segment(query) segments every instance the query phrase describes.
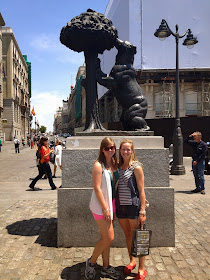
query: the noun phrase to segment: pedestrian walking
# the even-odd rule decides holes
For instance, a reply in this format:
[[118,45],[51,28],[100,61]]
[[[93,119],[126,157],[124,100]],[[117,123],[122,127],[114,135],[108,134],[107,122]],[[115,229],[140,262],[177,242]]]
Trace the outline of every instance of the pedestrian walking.
[[0,151],[1,153],[2,142],[1,138],[0,141]]
[[32,136],[30,142],[31,149],[33,149],[34,145],[33,138]]
[[47,174],[48,180],[52,190],[53,190],[57,189],[54,183],[52,178],[52,174],[51,169],[49,163],[49,156],[53,151],[53,149],[50,150],[49,148],[48,139],[47,137],[42,137],[40,140],[39,144],[38,153],[40,153],[40,158],[39,163],[40,163],[38,168],[39,172],[38,176],[33,180],[29,186],[32,190],[37,190],[35,187],[35,185],[39,179],[41,179],[44,174]]
[[205,194],[205,182],[204,175],[205,161],[205,157],[207,153],[208,148],[206,143],[205,142],[201,140],[202,136],[201,132],[197,131],[187,137],[184,141],[187,144],[191,146],[193,150],[192,157],[192,164],[193,176],[194,174],[196,188],[192,190],[193,193],[197,193],[200,192],[201,194]]
[[59,140],[56,141],[56,146],[54,152],[55,159],[54,166],[54,173],[53,178],[56,178],[56,170],[58,166],[59,166],[62,171],[61,158],[62,160],[62,142]]
[[30,148],[30,138],[31,137],[27,136],[27,144]]
[[[36,162],[38,170],[40,173],[40,168],[41,168],[40,164],[41,154],[39,149],[40,137],[38,141],[36,144]],[[47,179],[48,178],[46,172],[42,178],[43,179]]]
[[18,153],[20,153],[19,148],[20,143],[19,138],[18,140],[15,136],[14,138],[15,152]]
[[[137,264],[135,258],[131,254],[132,237],[132,233],[134,229],[139,229],[139,224],[143,228],[146,219],[145,202],[144,179],[144,175],[142,165],[138,160],[136,156],[133,143],[131,140],[127,139],[128,140],[124,140],[120,143],[119,154],[119,179],[116,192],[116,215],[123,230],[125,235],[127,247],[129,255],[130,261],[128,265],[124,268],[124,272],[126,275],[130,274]],[[136,275],[135,280],[141,279],[145,279],[147,273],[145,269],[145,256],[139,258],[139,263],[138,274]]]
[[93,166],[92,179],[93,177],[93,187],[94,189],[91,197],[90,206],[93,216],[96,222],[98,228],[100,232],[100,239],[97,243],[94,249],[91,257],[87,259],[86,264],[85,275],[86,279],[95,279],[96,272],[95,271],[96,262],[99,256],[102,255],[103,265],[101,272],[102,277],[107,278],[116,279],[120,279],[120,275],[115,269],[115,268],[109,265],[110,246],[114,239],[113,221],[115,209],[114,201],[115,193],[115,182],[118,174],[117,170],[117,166],[116,147],[114,142],[111,138],[107,137],[102,140],[100,147],[99,155]]
[[25,145],[25,141],[23,137],[22,139],[22,145],[24,148]]

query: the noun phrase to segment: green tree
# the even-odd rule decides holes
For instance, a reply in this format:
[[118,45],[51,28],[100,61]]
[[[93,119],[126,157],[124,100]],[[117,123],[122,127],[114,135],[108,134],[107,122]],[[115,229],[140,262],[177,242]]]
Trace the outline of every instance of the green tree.
[[41,133],[45,133],[47,128],[45,126],[41,126],[39,130]]

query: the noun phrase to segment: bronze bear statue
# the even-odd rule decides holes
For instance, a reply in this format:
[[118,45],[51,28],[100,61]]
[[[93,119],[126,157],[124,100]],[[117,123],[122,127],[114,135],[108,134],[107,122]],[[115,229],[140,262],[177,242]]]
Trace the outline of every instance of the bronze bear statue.
[[128,131],[143,130],[148,130],[150,129],[144,119],[147,113],[147,101],[145,97],[141,88],[137,82],[136,77],[136,72],[132,65],[134,60],[134,56],[136,53],[136,47],[129,42],[117,39],[115,46],[118,51],[116,58],[115,64],[112,69],[109,76],[108,76],[101,71],[100,64],[100,59],[98,59],[97,64],[96,78],[98,83],[106,88],[111,89],[118,102],[122,107],[122,114],[120,120],[124,129]]

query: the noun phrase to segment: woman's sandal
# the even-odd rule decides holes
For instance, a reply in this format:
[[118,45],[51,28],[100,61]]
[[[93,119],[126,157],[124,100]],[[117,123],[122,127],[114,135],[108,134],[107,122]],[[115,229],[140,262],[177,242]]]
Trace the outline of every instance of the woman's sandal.
[[145,270],[143,275],[140,275],[139,271],[135,278],[135,280],[144,280],[147,274],[146,270]]
[[124,269],[124,273],[126,274],[130,274],[133,269],[135,269],[136,265],[136,263],[133,265],[127,265]]

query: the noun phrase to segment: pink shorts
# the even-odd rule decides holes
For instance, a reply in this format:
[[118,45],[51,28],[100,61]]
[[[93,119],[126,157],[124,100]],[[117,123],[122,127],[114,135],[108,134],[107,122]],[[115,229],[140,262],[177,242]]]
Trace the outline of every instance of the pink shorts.
[[[104,219],[104,215],[99,215],[92,212],[94,219],[97,220]],[[113,215],[116,211],[115,204],[115,197],[112,201],[113,211]]]

